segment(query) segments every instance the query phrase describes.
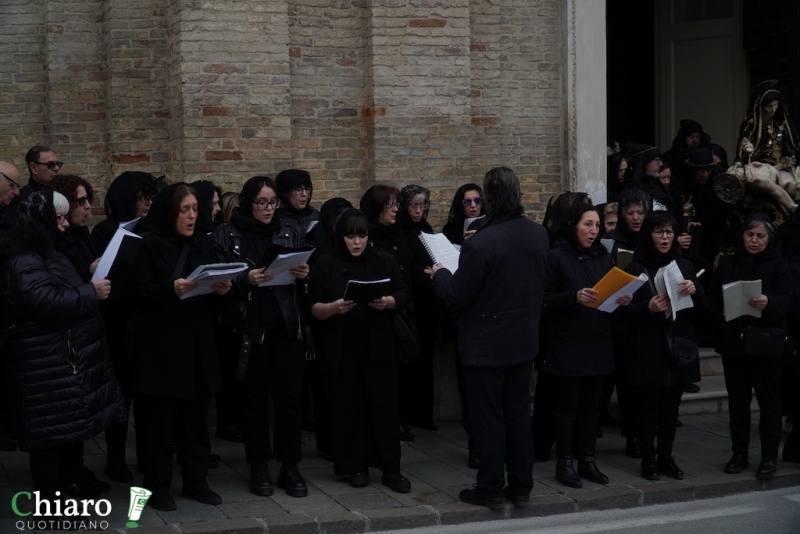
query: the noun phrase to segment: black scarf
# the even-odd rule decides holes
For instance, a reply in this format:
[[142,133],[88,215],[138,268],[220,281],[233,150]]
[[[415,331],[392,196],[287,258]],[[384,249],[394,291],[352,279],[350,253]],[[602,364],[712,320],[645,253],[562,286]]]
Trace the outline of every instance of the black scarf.
[[320,257],[333,251],[333,246],[335,238],[335,231],[334,224],[340,213],[346,208],[353,208],[352,204],[344,198],[337,197],[327,201],[321,206],[318,225],[314,228],[314,242],[317,248],[315,255]]
[[68,258],[81,276],[87,282],[91,280],[90,266],[99,256],[96,252],[88,228],[84,226],[77,226],[71,225],[65,230],[63,239],[64,247],[62,251]]
[[212,216],[213,206],[213,199],[216,188],[212,182],[205,180],[200,180],[189,184],[197,191],[199,208],[197,221],[196,225],[199,230],[204,233],[211,233],[218,225]]
[[[347,225],[347,221],[354,216],[364,214],[359,209],[351,208],[343,212],[336,224],[333,246],[334,250],[334,257],[340,261],[347,263],[360,263],[380,252],[374,247],[367,245],[359,256],[353,257],[348,248],[344,239],[346,234]],[[370,230],[373,225],[370,224]]]
[[738,280],[751,280],[755,279],[753,274],[755,265],[774,258],[781,256],[779,242],[771,236],[764,251],[754,254],[747,251],[744,245],[744,234],[745,228],[753,222],[758,222],[768,225],[772,224],[770,219],[766,214],[759,212],[754,212],[744,220],[740,229],[738,242],[735,254],[736,264],[736,276]]
[[652,235],[654,228],[652,218],[649,214],[645,219],[640,230],[641,239],[639,239],[634,252],[633,261],[644,265],[646,268],[656,270],[667,265],[673,261],[681,257],[680,248],[677,238],[677,228],[673,228],[674,234],[671,249],[666,253],[661,253],[656,247]]

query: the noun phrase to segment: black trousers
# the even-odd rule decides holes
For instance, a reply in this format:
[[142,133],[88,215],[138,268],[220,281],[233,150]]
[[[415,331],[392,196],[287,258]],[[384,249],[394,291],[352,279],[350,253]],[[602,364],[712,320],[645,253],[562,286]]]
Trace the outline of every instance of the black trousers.
[[759,432],[761,441],[761,460],[777,460],[782,431],[780,384],[783,358],[766,358],[732,357],[723,355],[724,375],[729,398],[730,429],[732,442],[732,449],[735,454],[747,455],[749,447],[750,433],[750,404],[752,400],[752,390],[755,390],[760,412]]
[[[126,459],[126,444],[129,420],[126,420],[110,426],[105,429],[105,435],[107,446],[107,463],[111,464],[118,462],[124,464]],[[133,400],[132,375],[132,371],[129,365],[125,365],[124,362],[116,361],[112,359],[112,363],[116,377],[122,393],[127,413],[129,414]],[[137,456],[139,456],[138,436],[137,432]]]
[[554,414],[559,417],[565,418],[588,417],[593,418],[599,415],[599,401],[606,375],[575,377],[567,376],[551,375],[554,382],[555,401]]
[[198,393],[195,399],[181,399],[143,395],[137,395],[136,400],[137,434],[141,435],[142,451],[146,459],[143,486],[154,492],[168,491],[171,485],[173,461],[173,432],[178,432],[177,440],[181,443],[181,469],[182,479],[186,482],[204,480],[207,476],[210,451],[210,438],[206,421],[210,398],[208,393]]
[[[487,497],[502,497],[506,481],[516,495],[529,495],[532,489],[533,442],[530,426],[530,402],[529,385],[532,368],[532,360],[514,365],[495,367],[482,367],[464,366],[464,373],[470,407],[473,435],[481,456],[481,463],[477,475],[476,492]],[[507,477],[504,474],[504,463]]]
[[[249,462],[253,464],[265,464],[275,457],[283,463],[298,463],[301,459],[303,388],[305,361],[305,345],[303,340],[290,340],[282,331],[266,337],[264,343],[252,345],[246,376],[241,380],[242,397],[241,416],[246,454]],[[269,426],[269,402],[271,397],[274,408],[274,439],[271,445]]]
[[543,369],[539,369],[535,389],[533,415],[531,421],[531,427],[536,457],[540,462],[549,460],[555,437],[555,422],[554,418],[555,396],[555,387],[556,377],[548,373]]
[[464,376],[464,367],[461,363],[461,355],[456,347],[456,372],[457,386],[461,402],[462,424],[464,430],[468,437],[468,449],[473,451],[477,449],[473,436],[471,419],[470,416],[469,403]]
[[34,489],[40,491],[42,498],[55,499],[55,492],[61,490],[72,481],[76,473],[76,458],[80,458],[82,468],[83,440],[29,453],[29,467]]
[[345,353],[339,372],[334,376],[328,376],[325,389],[328,401],[334,459],[334,473],[339,476],[362,471],[369,467],[376,467],[388,473],[399,473],[401,456],[400,435],[398,364],[373,362],[368,358]]
[[783,457],[800,457],[800,366],[793,362],[787,363],[785,359],[781,380],[783,413],[792,418],[793,422],[792,430],[785,442],[783,452]]
[[238,362],[242,336],[241,328],[226,326],[217,326],[214,330],[223,389],[216,394],[215,399],[217,415],[217,427],[224,427],[232,423],[236,424],[241,431],[241,423],[239,419],[239,410],[241,405],[240,394],[240,385],[236,375],[236,369]]
[[683,392],[684,384],[680,383],[672,386],[629,386],[633,405],[633,412],[636,438],[641,452],[643,461],[655,460],[656,455],[664,459],[671,457],[676,431],[680,403]]
[[428,313],[423,315],[418,312],[417,317],[417,338],[421,354],[417,359],[406,365],[410,389],[404,396],[403,410],[406,415],[406,422],[413,426],[428,426],[433,424],[434,387],[433,372],[433,357],[435,346],[437,323],[434,316],[430,317]]

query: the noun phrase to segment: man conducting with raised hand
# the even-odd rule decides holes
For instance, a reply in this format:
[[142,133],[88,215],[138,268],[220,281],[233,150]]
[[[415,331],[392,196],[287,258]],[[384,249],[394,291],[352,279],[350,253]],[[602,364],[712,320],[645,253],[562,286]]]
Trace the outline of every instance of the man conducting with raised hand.
[[439,263],[426,270],[432,276],[434,290],[444,301],[459,308],[456,321],[459,331],[459,349],[462,359],[474,438],[481,457],[475,489],[463,489],[459,496],[462,502],[494,508],[504,508],[504,496],[516,506],[527,506],[532,488],[533,443],[530,428],[530,403],[529,384],[533,360],[538,351],[538,326],[543,301],[545,257],[548,249],[547,233],[542,226],[525,218],[521,199],[519,179],[511,169],[497,166],[484,176],[484,202],[490,221],[463,244],[456,273],[451,273]]

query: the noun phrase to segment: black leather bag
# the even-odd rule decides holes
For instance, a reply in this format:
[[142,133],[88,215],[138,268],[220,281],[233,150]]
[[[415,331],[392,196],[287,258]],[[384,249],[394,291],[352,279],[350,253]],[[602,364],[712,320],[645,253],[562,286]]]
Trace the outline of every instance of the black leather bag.
[[413,361],[419,357],[421,353],[416,338],[416,328],[406,308],[395,312],[393,320],[393,333],[397,347],[398,359],[398,364],[407,364]]
[[682,337],[668,335],[667,339],[670,351],[671,361],[679,367],[684,368],[693,362],[698,359],[699,353],[698,343],[690,339]]
[[743,340],[743,352],[748,356],[758,358],[777,358],[782,357],[784,353],[785,343],[787,338],[786,331],[780,328],[772,327],[756,326],[752,325],[745,328],[742,332],[741,337]]

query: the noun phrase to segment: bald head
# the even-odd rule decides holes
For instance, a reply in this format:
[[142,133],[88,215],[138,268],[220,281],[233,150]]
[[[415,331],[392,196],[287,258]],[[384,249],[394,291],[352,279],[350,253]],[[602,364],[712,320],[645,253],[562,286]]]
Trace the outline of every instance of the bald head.
[[20,181],[20,174],[17,168],[13,165],[9,163],[0,161],[0,206],[5,207],[9,205],[15,196],[19,193]]

